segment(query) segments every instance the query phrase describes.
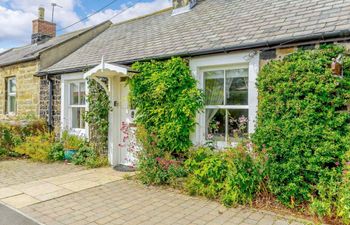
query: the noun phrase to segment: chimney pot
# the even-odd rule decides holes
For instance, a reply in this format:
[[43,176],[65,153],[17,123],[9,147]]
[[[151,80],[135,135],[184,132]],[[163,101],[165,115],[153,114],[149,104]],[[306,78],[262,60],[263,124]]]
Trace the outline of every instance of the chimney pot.
[[32,23],[32,44],[47,40],[56,36],[56,25],[57,24],[46,21],[45,20],[45,10],[43,7],[39,7],[38,11],[39,13],[38,19],[34,20]]
[[197,3],[197,0],[172,0],[173,2],[173,11],[172,15],[175,15],[187,12],[191,10]]
[[38,19],[41,20],[45,20],[45,9],[43,7],[39,7],[38,12]]

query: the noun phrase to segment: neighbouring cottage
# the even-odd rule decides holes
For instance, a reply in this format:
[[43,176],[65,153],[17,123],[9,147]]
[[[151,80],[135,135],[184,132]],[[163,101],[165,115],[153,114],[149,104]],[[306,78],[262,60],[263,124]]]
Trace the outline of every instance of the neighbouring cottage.
[[249,120],[247,133],[254,133],[258,98],[258,94],[255,85],[259,70],[268,60],[281,58],[299,48],[314,48],[321,43],[343,43],[349,47],[350,33],[350,2],[326,0],[319,1],[309,0],[282,0],[259,1],[255,0],[239,1],[215,0],[173,0],[174,7],[149,15],[113,25],[79,49],[52,66],[40,70],[39,74],[42,84],[49,79],[55,79],[52,99],[61,105],[47,108],[51,89],[42,89],[40,97],[41,107],[41,115],[48,115],[47,111],[53,111],[53,115],[60,115],[60,120],[55,118],[54,125],[62,130],[67,129],[71,132],[88,136],[88,125],[84,123],[82,116],[87,107],[85,100],[87,91],[86,78],[98,80],[101,76],[109,80],[105,88],[110,97],[113,109],[110,113],[109,144],[109,160],[112,165],[129,163],[125,160],[127,152],[126,146],[122,145],[120,127],[123,121],[132,121],[133,113],[127,100],[128,92],[126,81],[130,71],[129,67],[133,62],[154,59],[167,59],[173,56],[180,56],[188,59],[193,75],[198,81],[198,87],[205,90],[206,98],[205,111],[197,116],[198,124],[192,138],[195,144],[204,144],[212,122],[219,121],[215,138],[219,146],[224,146],[229,140],[229,134],[235,127],[230,125],[229,119],[246,116]]
[[[31,44],[21,47],[10,49],[0,54],[0,114],[8,116],[26,115],[30,114],[36,117],[40,117],[40,94],[46,94],[49,87],[49,82],[41,82],[41,80],[37,75],[38,71],[48,68],[73,52],[105,30],[112,24],[108,21],[96,26],[56,36],[56,24],[46,21],[45,18],[44,8],[39,8],[39,18],[32,22],[32,35]],[[48,110],[48,102],[41,102],[41,106]]]

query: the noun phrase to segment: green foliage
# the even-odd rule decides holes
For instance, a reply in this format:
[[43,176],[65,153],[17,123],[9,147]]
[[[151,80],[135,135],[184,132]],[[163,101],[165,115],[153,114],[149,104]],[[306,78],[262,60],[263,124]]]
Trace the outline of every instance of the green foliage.
[[142,127],[138,127],[137,134],[137,138],[142,146],[142,150],[139,151],[138,155],[138,162],[137,167],[139,171],[137,175],[139,180],[143,183],[149,185],[176,184],[178,178],[184,177],[187,173],[182,165],[182,163],[168,153],[166,153],[158,148],[155,142],[151,141],[156,137],[149,137],[147,131]]
[[52,161],[60,161],[64,160],[64,147],[62,143],[54,143],[51,148],[49,152],[48,159]]
[[89,105],[89,111],[85,113],[84,120],[89,124],[90,138],[90,143],[100,156],[106,155],[108,150],[108,126],[109,128],[108,116],[111,109],[110,102],[108,95],[100,84],[94,80],[88,80],[89,93],[87,97],[87,101]]
[[68,131],[64,131],[62,134],[62,138],[61,139],[63,143],[64,148],[68,150],[77,150],[82,146],[85,144],[85,140],[83,138],[76,135],[69,134],[69,132]]
[[203,94],[197,87],[197,81],[192,76],[189,68],[186,62],[180,58],[173,58],[166,61],[137,62],[133,65],[133,69],[139,71],[139,73],[134,74],[129,81],[130,87],[130,97],[137,111],[137,115],[136,122],[138,126],[143,126],[151,137],[153,134],[157,139],[156,146],[163,151],[173,153],[183,153],[191,146],[190,133],[194,130],[196,114],[203,108]]
[[215,152],[209,148],[201,147],[191,152],[189,158],[185,163],[186,168],[189,172],[189,176],[186,183],[185,188],[191,195],[202,195],[212,199],[219,199],[227,206],[232,206],[238,204],[248,204],[252,202],[259,190],[264,177],[264,173],[265,159],[259,154],[253,152],[243,144],[235,148],[231,148],[223,152]]
[[[317,201],[322,199],[318,190],[313,187],[321,186],[321,181],[327,184],[330,180],[330,173],[342,174],[342,166],[337,166],[337,162],[341,162],[344,153],[350,149],[350,142],[345,138],[349,136],[349,125],[350,113],[342,111],[349,102],[350,94],[350,57],[344,57],[344,79],[333,76],[330,67],[332,60],[345,51],[343,47],[331,45],[327,45],[315,50],[299,51],[288,56],[281,61],[272,61],[263,68],[258,78],[259,103],[257,129],[253,138],[255,143],[259,146],[261,150],[266,149],[269,157],[268,164],[269,187],[281,202],[291,207],[297,206],[314,198],[313,208],[324,212],[320,214],[328,214],[328,204],[322,205]],[[340,176],[333,176],[335,183],[339,182]]]
[[14,151],[20,154],[29,156],[32,159],[36,161],[47,162],[49,159],[49,153],[53,143],[54,139],[52,135],[48,133],[44,133],[34,136],[30,136],[25,139],[25,141],[18,145],[14,148]]
[[348,151],[345,156],[343,162],[344,168],[342,182],[339,189],[338,201],[335,203],[337,207],[337,215],[340,217],[344,224],[350,224],[350,151]]
[[325,217],[331,217],[333,213],[333,210],[336,208],[337,204],[337,196],[339,191],[340,179],[341,178],[337,177],[341,175],[335,170],[328,172],[327,176],[320,178],[320,182],[319,183],[316,187],[317,195],[316,197],[312,196],[312,200],[310,205],[310,209],[311,213],[320,217],[320,218]]
[[0,123],[0,144],[1,154],[3,158],[8,157],[16,157],[19,155],[13,151],[15,147],[22,143],[28,136],[34,136],[46,131],[46,125],[45,121],[41,120],[32,120],[27,122],[15,121],[9,122],[11,121],[4,121]]
[[98,156],[98,155],[94,150],[92,147],[86,145],[82,145],[74,156],[73,155],[72,163],[76,165],[82,165],[86,166],[90,168],[94,168],[101,167],[108,165],[108,159],[105,157]]

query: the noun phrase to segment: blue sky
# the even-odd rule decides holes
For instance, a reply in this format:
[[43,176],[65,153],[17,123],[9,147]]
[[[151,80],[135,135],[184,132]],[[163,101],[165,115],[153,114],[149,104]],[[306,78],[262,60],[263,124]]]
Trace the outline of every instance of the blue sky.
[[[44,7],[46,11],[45,16],[47,20],[51,20],[51,3],[55,2],[64,8],[55,8],[55,21],[57,24],[57,30],[66,27],[79,20],[95,12],[99,9],[105,6],[113,0],[0,0],[0,52],[10,48],[26,45],[30,43],[32,24],[32,20],[37,18],[38,7],[40,6]],[[111,21],[115,23],[154,12],[171,6],[171,0],[117,0],[112,5],[97,14],[92,16],[87,20],[65,30],[62,32],[68,32],[97,24],[109,19],[114,15],[119,14]]]

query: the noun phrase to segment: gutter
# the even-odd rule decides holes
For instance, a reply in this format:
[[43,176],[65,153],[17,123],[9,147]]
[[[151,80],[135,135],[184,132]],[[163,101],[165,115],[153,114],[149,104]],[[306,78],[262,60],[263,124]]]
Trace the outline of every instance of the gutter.
[[[167,59],[175,56],[184,57],[189,57],[206,55],[220,53],[226,53],[241,50],[243,50],[263,48],[264,50],[283,46],[287,44],[305,42],[311,41],[316,42],[326,42],[333,38],[342,38],[346,40],[350,39],[350,29],[346,30],[343,30],[331,32],[325,32],[311,35],[295,37],[287,38],[283,38],[270,41],[265,41],[248,44],[230,46],[228,47],[209,49],[194,51],[185,52],[173,54],[169,54],[160,56],[149,57],[139,58],[128,60],[113,62],[119,64],[128,65],[133,63],[137,61],[145,61],[155,59]],[[84,70],[88,68],[92,68],[98,64],[78,67],[51,71],[47,71],[39,72],[38,76],[50,75],[54,75],[66,73],[82,72]]]
[[12,62],[1,64],[0,63],[0,67],[2,67],[14,65],[19,63],[23,63],[32,61],[36,60],[40,58],[39,56],[34,56],[36,57],[31,57],[15,61],[16,62]]
[[49,83],[49,96],[48,113],[48,127],[50,134],[53,130],[53,111],[52,107],[53,99],[53,81],[50,77],[50,76],[47,75],[46,77]]

